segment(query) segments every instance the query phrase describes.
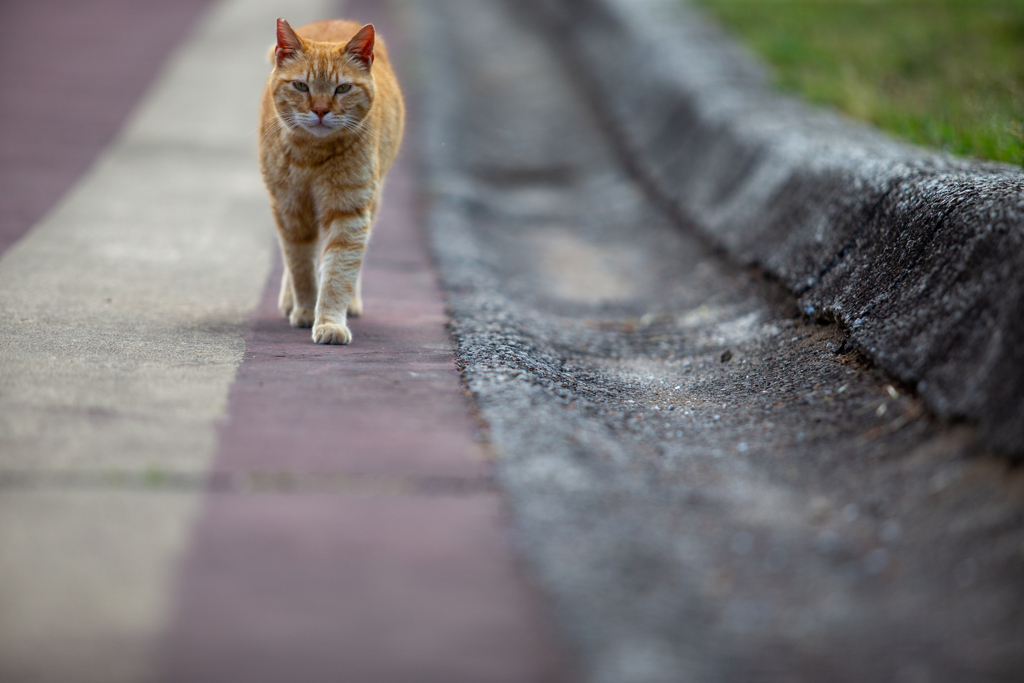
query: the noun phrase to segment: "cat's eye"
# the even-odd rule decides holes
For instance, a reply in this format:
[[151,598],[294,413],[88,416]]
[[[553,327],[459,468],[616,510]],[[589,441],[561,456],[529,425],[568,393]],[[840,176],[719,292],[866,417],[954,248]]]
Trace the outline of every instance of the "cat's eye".
[[302,92],[307,92],[309,89],[307,84],[297,81],[293,81],[292,83],[294,87],[298,90]]
[[342,84],[337,87],[335,91],[336,94],[346,93],[351,89],[352,85],[350,84]]

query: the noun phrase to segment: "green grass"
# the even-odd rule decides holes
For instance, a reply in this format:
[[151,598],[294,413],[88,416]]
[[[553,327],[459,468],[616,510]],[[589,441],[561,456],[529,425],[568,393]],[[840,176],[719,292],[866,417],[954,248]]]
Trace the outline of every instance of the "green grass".
[[812,102],[833,106],[851,116],[865,120],[915,143],[943,148],[954,153],[1024,165],[1024,0],[693,0],[765,58],[773,68],[776,83],[784,89],[796,91]]

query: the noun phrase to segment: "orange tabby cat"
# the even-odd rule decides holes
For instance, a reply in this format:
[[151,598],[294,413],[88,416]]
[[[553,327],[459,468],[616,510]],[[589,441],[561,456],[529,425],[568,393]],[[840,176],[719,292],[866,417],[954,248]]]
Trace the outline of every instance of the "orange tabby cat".
[[271,199],[285,265],[278,305],[294,327],[311,327],[314,342],[326,344],[348,344],[352,338],[346,316],[361,314],[360,272],[371,229],[378,211],[384,177],[397,153],[404,128],[404,103],[383,42],[376,40],[373,26],[341,20],[316,22],[294,31],[286,21],[277,19],[277,44],[271,55],[275,66],[265,89],[261,111],[259,155],[261,168]]

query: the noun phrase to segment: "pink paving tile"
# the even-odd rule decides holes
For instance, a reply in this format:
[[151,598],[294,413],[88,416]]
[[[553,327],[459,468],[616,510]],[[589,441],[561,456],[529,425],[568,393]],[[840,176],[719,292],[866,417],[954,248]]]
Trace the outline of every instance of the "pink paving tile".
[[517,576],[496,494],[460,497],[392,497],[262,494],[213,496],[208,503],[188,565],[176,627],[167,642],[163,681],[232,683],[348,681],[363,683],[522,683],[557,680],[559,663],[536,601]]
[[[285,471],[299,473],[334,473],[471,477],[487,476],[489,468],[476,444],[466,438],[459,416],[444,416],[439,420],[425,420],[422,415],[392,414],[335,406],[331,403],[297,407],[293,402],[280,418],[295,417],[293,422],[266,420],[253,425],[242,434],[222,433],[234,440],[222,447],[214,468],[217,472]],[[240,396],[236,405],[255,410],[268,404],[262,401],[250,401]]]

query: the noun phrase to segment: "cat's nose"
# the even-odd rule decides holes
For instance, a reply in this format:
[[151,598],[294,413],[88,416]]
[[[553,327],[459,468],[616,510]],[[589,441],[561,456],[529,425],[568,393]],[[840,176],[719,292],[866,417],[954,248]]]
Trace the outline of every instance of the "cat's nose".
[[316,114],[321,121],[330,109],[326,106],[314,106],[311,111]]

